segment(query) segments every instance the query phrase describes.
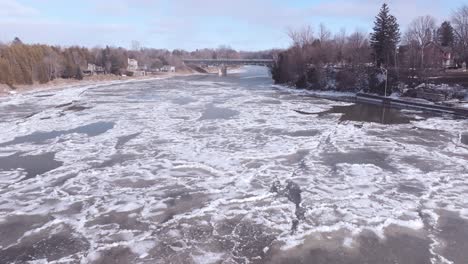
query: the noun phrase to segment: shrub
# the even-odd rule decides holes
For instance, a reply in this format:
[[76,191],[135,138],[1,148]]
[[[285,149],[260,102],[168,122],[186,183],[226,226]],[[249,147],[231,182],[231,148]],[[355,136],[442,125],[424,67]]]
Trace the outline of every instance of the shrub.
[[344,69],[337,72],[336,77],[337,87],[336,87],[338,91],[353,91],[356,89],[356,85],[358,77],[355,72],[351,69]]

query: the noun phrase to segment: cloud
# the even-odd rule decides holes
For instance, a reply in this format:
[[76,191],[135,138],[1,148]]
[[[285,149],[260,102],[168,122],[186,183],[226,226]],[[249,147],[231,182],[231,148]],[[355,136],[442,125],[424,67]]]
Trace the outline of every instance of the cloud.
[[15,0],[0,0],[0,17],[4,17],[2,18],[9,17],[7,18],[16,17],[22,17],[33,16],[39,14],[38,10],[37,10],[33,8],[22,4]]

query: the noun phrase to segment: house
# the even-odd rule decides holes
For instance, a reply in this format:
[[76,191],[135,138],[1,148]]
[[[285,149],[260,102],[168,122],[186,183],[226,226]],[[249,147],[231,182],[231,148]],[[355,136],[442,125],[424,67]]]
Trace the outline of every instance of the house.
[[138,62],[137,60],[128,58],[128,65],[127,70],[133,72],[138,70]]
[[96,67],[98,67],[94,64],[88,63],[87,66],[87,71],[91,72],[95,72],[96,71]]
[[98,74],[104,74],[105,72],[105,71],[104,67],[100,66],[96,66],[95,73]]
[[143,70],[136,70],[138,71],[133,71],[133,76],[146,76],[147,74],[147,72]]
[[146,76],[146,66],[140,67],[138,66],[138,62],[136,59],[132,59],[128,58],[128,64],[127,71],[132,73],[131,74],[130,76]]
[[83,70],[83,73],[86,75],[90,75],[103,74],[104,72],[104,68],[91,63],[88,63],[87,66],[87,68]]
[[167,65],[163,66],[160,70],[162,72],[174,72],[176,71],[174,66]]
[[87,66],[87,68],[82,71],[84,75],[93,75],[95,74],[95,70],[96,66],[95,64],[88,63]]
[[451,47],[445,47],[438,44],[433,41],[424,46],[424,58],[425,64],[430,66],[447,68],[455,66],[452,49]]

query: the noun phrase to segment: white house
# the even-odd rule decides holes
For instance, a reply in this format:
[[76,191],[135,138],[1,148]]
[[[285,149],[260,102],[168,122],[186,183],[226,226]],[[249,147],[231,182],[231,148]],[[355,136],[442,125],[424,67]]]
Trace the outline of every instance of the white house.
[[85,75],[89,75],[102,74],[104,73],[104,68],[91,63],[87,63],[87,68],[83,70],[83,72]]
[[174,66],[165,65],[165,67],[164,65],[161,69],[161,72],[174,72],[176,71]]
[[96,71],[96,67],[98,67],[94,64],[88,63],[87,66],[87,71],[89,71],[94,73]]
[[128,65],[127,70],[130,71],[137,71],[138,69],[138,62],[137,60],[128,58]]

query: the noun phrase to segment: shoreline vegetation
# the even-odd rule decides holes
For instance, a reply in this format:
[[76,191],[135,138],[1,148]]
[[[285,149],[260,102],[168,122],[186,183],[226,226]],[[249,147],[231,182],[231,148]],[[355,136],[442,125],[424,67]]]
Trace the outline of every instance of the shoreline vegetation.
[[300,89],[311,90],[376,94],[374,95],[419,98],[435,103],[445,103],[455,101],[463,105],[468,103],[468,73],[466,69],[468,58],[468,6],[464,5],[454,11],[450,19],[437,26],[435,18],[428,16],[416,17],[406,28],[402,35],[397,19],[392,15],[388,5],[384,4],[375,19],[373,31],[369,33],[358,30],[349,35],[344,29],[333,35],[324,24],[320,24],[316,33],[310,25],[296,30],[289,30],[288,35],[291,40],[291,46],[277,55],[276,62],[271,71],[275,83]]

